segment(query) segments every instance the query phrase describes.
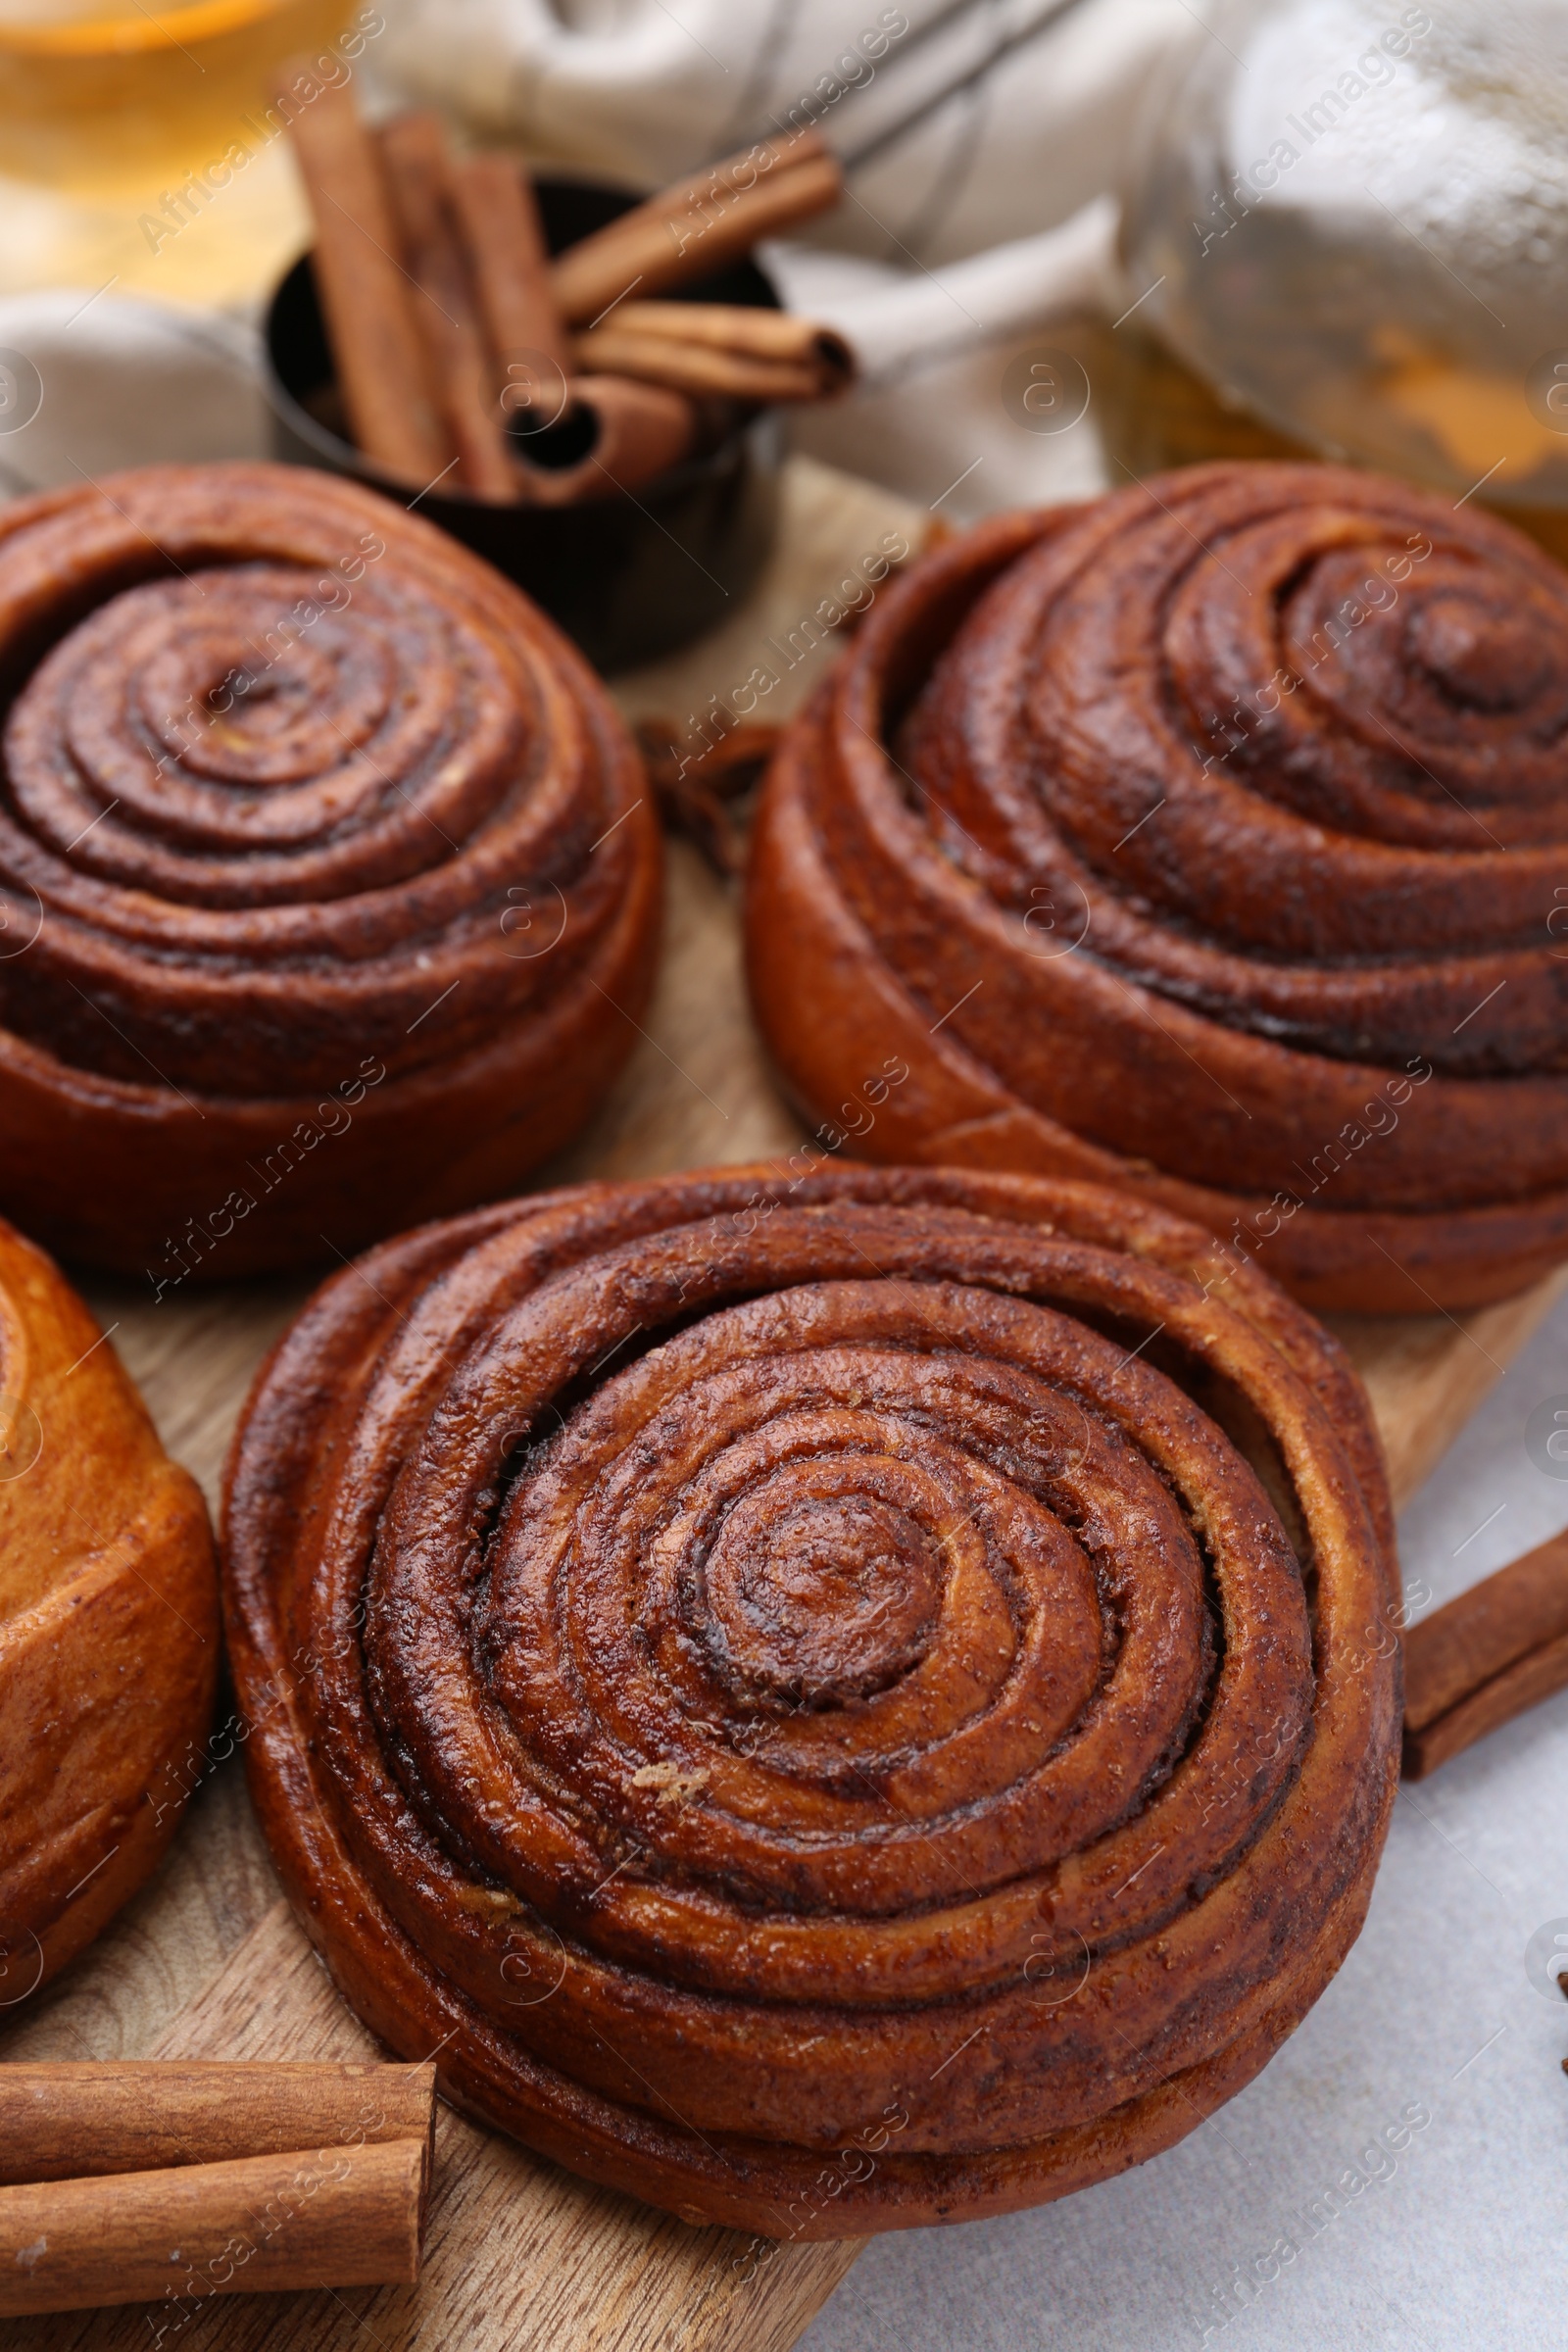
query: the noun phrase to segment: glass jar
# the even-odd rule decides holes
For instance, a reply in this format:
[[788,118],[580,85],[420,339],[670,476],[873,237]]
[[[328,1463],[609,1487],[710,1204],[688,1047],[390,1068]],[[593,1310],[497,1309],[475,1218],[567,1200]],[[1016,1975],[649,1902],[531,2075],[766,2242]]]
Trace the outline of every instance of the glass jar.
[[1122,256],[1134,308],[1108,336],[1112,374],[1102,415],[1110,453],[1137,471],[1216,454],[1308,454],[1374,466],[1495,507],[1568,558],[1568,10],[1553,0],[1228,0],[1156,95],[1124,209]]

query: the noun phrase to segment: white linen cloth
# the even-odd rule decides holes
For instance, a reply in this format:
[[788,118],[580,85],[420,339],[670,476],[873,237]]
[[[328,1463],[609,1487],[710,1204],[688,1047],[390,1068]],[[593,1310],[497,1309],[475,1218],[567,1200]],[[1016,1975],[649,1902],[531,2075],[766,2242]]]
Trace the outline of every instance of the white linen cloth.
[[1115,181],[1125,156],[1129,120],[1152,66],[1194,21],[1178,0],[400,0],[373,59],[377,74],[444,102],[492,135],[515,140],[540,161],[657,185],[773,131],[812,121],[849,169],[851,201],[809,239],[910,269],[932,268],[1058,224]]
[[[0,408],[0,497],[68,484],[126,466],[170,461],[186,463],[270,455],[269,422],[258,377],[259,339],[253,327],[219,314],[169,304],[60,288],[0,300],[0,390],[13,386]],[[38,385],[17,384],[7,354],[18,356],[36,371]],[[7,407],[20,398],[12,414],[28,421],[11,424]],[[42,396],[32,414],[26,412],[39,389]]]

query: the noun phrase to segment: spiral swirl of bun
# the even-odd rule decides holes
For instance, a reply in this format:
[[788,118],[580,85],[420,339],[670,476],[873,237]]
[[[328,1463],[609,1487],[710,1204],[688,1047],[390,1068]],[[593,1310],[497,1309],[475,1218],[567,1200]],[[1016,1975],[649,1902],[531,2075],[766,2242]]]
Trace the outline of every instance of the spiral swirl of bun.
[[440,533],[351,483],[280,466],[158,466],[21,502],[0,515],[0,650],[8,701],[0,788],[0,1200],[60,1248],[169,1281],[321,1257],[410,1222],[509,1189],[580,1124],[634,1039],[656,951],[658,838],[626,733],[585,662],[520,593]]
[[999,517],[943,550],[891,591],[781,750],[766,794],[753,860],[750,918],[753,998],[784,1079],[816,1118],[835,1119],[873,1042],[907,1057],[916,1077],[875,1132],[877,1156],[1007,1167],[1130,1184],[1251,1252],[1312,1305],[1393,1310],[1468,1305],[1510,1293],[1568,1251],[1568,584],[1558,566],[1501,522],[1394,482],[1328,466],[1234,463],[1193,467],[1075,509]]
[[485,1210],[387,1245],[318,1292],[259,1380],[229,1458],[226,1606],[254,1796],[294,1904],[352,2005],[396,2049],[435,2049],[453,2096],[561,2162],[686,2215],[783,2236],[851,2234],[1041,2202],[1169,2146],[1255,2073],[1315,1999],[1360,1927],[1395,1788],[1399,1719],[1387,1496],[1364,1396],[1334,1343],[1271,1282],[1167,1213],[1099,1188],[1004,1176],[866,1169],[791,1177],[760,1169],[576,1189]]
[[154,1871],[201,1776],[220,1655],[218,1590],[206,1505],[191,1477],[167,1457],[140,1399],[84,1304],[44,1254],[0,1222],[0,2021],[15,2023],[28,2013],[20,2005],[67,1964]]

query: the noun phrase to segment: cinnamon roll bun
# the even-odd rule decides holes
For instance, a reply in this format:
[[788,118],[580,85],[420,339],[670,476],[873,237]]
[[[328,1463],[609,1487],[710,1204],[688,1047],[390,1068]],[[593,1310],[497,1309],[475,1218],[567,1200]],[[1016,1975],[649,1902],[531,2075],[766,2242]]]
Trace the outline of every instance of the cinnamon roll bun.
[[202,1778],[220,1651],[218,1592],[206,1507],[192,1479],[167,1457],[137,1395],[84,1305],[47,1258],[10,1227],[0,1223],[0,2027],[18,2021],[26,1998],[75,1955],[151,1873],[174,1832],[187,1797]]
[[943,550],[888,594],[779,752],[757,831],[750,891],[750,973],[758,1015],[786,1083],[816,1119],[834,1120],[871,1052],[904,1055],[915,1074],[874,1135],[876,1156],[1024,1169],[1124,1183],[1208,1225],[1316,1306],[1401,1310],[1463,1306],[1505,1295],[1568,1253],[1568,582],[1557,565],[1498,519],[1392,481],[1325,466],[1227,463],[1168,474],[1079,508],[997,517]]
[[1396,1782],[1400,1705],[1387,1497],[1365,1398],[1334,1342],[1263,1276],[1163,1211],[1104,1189],[998,1175],[873,1170],[726,1171],[571,1190],[489,1208],[388,1244],[321,1289],[258,1378],[226,1477],[226,1611],[254,1798],[296,1909],[353,2007],[396,2050],[436,2052],[451,2096],[556,2160],[686,2216],[780,2237],[844,2235],[1012,2209],[1103,2178],[1175,2142],[1256,2073],[1329,1981],[1361,1922]]
[[0,513],[0,654],[7,703],[0,782],[0,1203],[59,1250],[167,1284],[318,1259],[411,1221],[511,1189],[583,1121],[635,1038],[656,949],[660,852],[633,747],[601,687],[575,651],[516,590],[434,529],[350,483],[282,466],[152,467],[18,502]]

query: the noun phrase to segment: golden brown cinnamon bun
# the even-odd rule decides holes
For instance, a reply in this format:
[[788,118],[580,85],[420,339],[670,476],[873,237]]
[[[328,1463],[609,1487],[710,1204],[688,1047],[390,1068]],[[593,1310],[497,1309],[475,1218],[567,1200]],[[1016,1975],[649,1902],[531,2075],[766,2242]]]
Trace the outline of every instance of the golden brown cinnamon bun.
[[355,2009],[398,2050],[438,2052],[451,2095],[567,2166],[684,2214],[785,2237],[852,2234],[1036,2203],[1119,2170],[1177,2140],[1258,2070],[1323,1988],[1360,1926],[1396,1783],[1399,1721],[1387,1501],[1364,1397],[1334,1343],[1271,1283],[1193,1227],[1108,1190],[1004,1176],[864,1169],[791,1178],[760,1169],[581,1188],[487,1209],[388,1244],[321,1289],[261,1374],[230,1454],[225,1597],[254,1797],[297,1911]]
[[217,1584],[206,1507],[191,1478],[166,1456],[138,1396],[84,1305],[48,1260],[11,1228],[0,1223],[0,2025],[16,2022],[23,2002],[80,1949],[148,1876],[175,1831],[185,1797],[200,1777],[220,1653]]
[[657,945],[659,844],[631,742],[587,664],[522,595],[444,535],[354,485],[293,467],[226,465],[144,469],[20,502],[0,512],[0,659],[8,686],[0,800],[0,1203],[60,1250],[168,1283],[319,1258],[406,1223],[510,1190],[583,1120],[633,1041]]
[[874,1132],[876,1157],[1002,1166],[1130,1184],[1249,1250],[1313,1305],[1370,1309],[1450,1308],[1505,1295],[1568,1252],[1568,579],[1502,522],[1409,487],[1330,466],[1235,463],[1192,467],[1079,508],[996,518],[945,549],[889,593],[779,753],[757,832],[750,897],[750,969],[757,1012],[786,1083],[816,1119],[838,1120],[858,1072],[892,1051],[914,1072]]

